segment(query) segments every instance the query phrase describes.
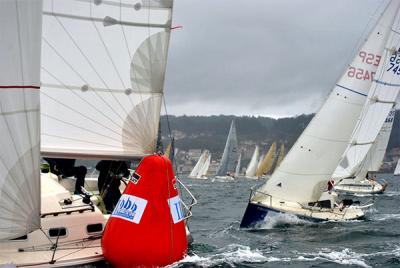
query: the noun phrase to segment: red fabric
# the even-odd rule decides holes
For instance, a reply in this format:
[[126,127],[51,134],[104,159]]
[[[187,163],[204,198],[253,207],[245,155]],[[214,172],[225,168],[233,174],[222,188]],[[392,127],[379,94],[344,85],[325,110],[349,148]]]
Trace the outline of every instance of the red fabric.
[[152,267],[159,266],[164,266],[183,259],[187,252],[187,240],[184,220],[174,224],[171,214],[169,205],[167,200],[179,194],[174,185],[174,175],[172,165],[170,161],[167,157],[158,155],[154,155],[143,158],[136,171],[141,177],[136,185],[130,181],[125,190],[124,193],[142,198],[148,201],[139,224],[134,223],[127,220],[115,217],[110,217],[103,234],[102,241],[103,254],[108,261],[117,267],[136,266]]

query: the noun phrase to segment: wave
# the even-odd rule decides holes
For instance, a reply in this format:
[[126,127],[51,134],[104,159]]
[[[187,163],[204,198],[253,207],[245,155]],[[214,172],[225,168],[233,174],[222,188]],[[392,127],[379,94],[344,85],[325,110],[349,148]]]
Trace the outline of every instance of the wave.
[[268,215],[263,221],[256,225],[256,229],[265,230],[273,229],[273,228],[286,226],[289,225],[310,224],[312,224],[312,222],[301,219],[295,215],[294,214],[284,213],[277,213],[273,215]]
[[373,219],[377,221],[381,221],[394,220],[392,219],[396,220],[400,220],[400,214],[375,214],[373,218]]
[[225,263],[233,266],[236,263],[240,263],[244,262],[249,263],[259,263],[268,262],[269,258],[264,256],[258,249],[251,250],[250,247],[236,244],[233,244],[219,250],[222,252],[207,256],[199,256],[196,254],[188,255],[182,260],[167,267],[178,267],[183,265],[192,264],[202,267],[206,267],[218,265]]

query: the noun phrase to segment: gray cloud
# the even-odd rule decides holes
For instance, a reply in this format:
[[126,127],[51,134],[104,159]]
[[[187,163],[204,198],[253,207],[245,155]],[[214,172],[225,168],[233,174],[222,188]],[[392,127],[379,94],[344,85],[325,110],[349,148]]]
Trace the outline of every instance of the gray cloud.
[[361,40],[365,35],[366,25],[372,26],[377,16],[376,10],[385,6],[387,0],[337,0],[333,1],[311,0],[242,0],[175,0],[174,23],[183,25],[184,29],[173,32],[171,40],[166,85],[166,97],[169,113],[174,114],[222,114],[284,116],[314,112],[318,109],[354,53]]

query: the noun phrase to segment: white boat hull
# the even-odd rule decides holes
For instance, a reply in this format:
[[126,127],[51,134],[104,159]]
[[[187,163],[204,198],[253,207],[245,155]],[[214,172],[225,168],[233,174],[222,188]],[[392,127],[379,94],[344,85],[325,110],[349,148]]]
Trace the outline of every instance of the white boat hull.
[[364,213],[360,207],[352,206],[342,208],[338,207],[331,208],[311,207],[305,207],[296,202],[291,202],[270,197],[268,198],[253,198],[248,204],[240,226],[242,228],[256,228],[270,217],[273,217],[281,213],[296,215],[298,218],[313,222],[334,221],[347,221],[360,219],[364,218]]
[[[96,206],[83,203],[81,196],[72,195],[58,184],[56,176],[49,173],[41,175],[42,188],[41,229],[32,232],[20,239],[10,240],[0,242],[0,266],[6,264],[11,264],[20,267],[55,267],[87,264],[103,260],[101,245],[101,235],[107,220],[107,216],[102,214]],[[63,229],[66,233],[58,237],[58,228]],[[72,204],[66,204],[62,201],[68,198],[72,200]],[[56,229],[56,235],[53,234]]]
[[384,192],[387,186],[386,182],[382,184],[376,181],[374,181],[365,179],[361,181],[347,180],[342,181],[341,183],[335,186],[335,191],[341,192],[343,193],[364,194],[379,194]]

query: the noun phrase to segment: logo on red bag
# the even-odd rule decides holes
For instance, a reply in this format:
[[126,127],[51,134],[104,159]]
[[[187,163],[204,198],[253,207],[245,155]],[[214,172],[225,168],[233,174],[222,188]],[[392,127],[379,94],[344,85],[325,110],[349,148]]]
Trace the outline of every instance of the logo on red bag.
[[147,204],[147,200],[132,195],[124,194],[123,194],[119,200],[119,201],[112,214],[111,217],[115,217],[127,220],[134,223],[138,224],[140,221],[145,209]]

